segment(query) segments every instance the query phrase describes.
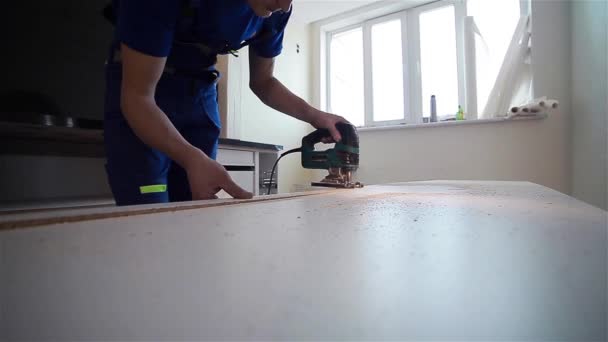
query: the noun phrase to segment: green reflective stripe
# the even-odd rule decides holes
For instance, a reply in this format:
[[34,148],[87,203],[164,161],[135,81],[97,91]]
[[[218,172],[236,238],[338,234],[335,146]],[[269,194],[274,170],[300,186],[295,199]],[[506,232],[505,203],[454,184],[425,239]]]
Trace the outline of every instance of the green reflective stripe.
[[157,185],[141,186],[140,189],[141,194],[160,193],[166,192],[167,190],[167,185],[161,184]]

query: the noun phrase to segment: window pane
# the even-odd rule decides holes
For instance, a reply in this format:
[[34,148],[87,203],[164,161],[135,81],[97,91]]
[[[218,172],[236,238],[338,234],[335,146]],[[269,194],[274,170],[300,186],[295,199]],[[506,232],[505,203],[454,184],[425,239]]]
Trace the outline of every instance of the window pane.
[[489,94],[493,87],[520,17],[520,0],[502,0],[498,1],[476,0],[467,0],[467,9],[468,15],[473,16],[476,24],[480,32],[483,39],[476,35],[477,88],[478,106],[478,111],[481,113],[486,106]]
[[437,111],[438,115],[455,114],[458,110],[458,90],[457,57],[455,23],[455,11],[453,6],[446,6],[437,9],[422,13],[420,17],[421,68],[423,117],[430,117],[430,104],[432,95],[436,95]]
[[404,118],[404,97],[402,46],[402,33],[401,20],[398,19],[372,26],[372,62],[373,84],[373,113],[374,121],[400,120]]
[[330,110],[334,113],[344,117],[356,126],[363,126],[365,122],[364,107],[364,97],[363,40],[362,27],[338,34],[332,36],[330,48]]

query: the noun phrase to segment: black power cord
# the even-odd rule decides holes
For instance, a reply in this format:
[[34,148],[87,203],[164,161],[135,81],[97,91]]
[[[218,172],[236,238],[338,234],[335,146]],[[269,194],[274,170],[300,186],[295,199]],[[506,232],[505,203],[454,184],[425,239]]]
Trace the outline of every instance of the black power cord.
[[297,148],[290,150],[282,154],[281,155],[275,162],[272,169],[269,183],[268,184],[268,190],[267,195],[271,195],[271,191],[272,183],[275,171],[279,161],[284,157],[288,155],[293,153],[302,152],[302,148]]

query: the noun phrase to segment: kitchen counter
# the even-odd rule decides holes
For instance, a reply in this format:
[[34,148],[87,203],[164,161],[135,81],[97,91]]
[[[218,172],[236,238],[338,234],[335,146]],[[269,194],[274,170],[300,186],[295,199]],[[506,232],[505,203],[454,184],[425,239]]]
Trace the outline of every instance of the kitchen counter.
[[[0,122],[0,154],[54,155],[65,156],[92,157],[105,157],[105,152],[103,146],[103,129],[90,129],[74,127],[48,126],[39,124],[8,122]],[[220,138],[219,142],[220,146],[251,149],[277,152],[282,150],[284,146],[231,139]]]
[[[22,116],[10,118],[0,116],[0,196],[0,211],[27,208],[45,208],[51,206],[63,207],[65,203],[87,204],[91,198],[96,200],[101,199],[104,203],[113,201],[106,177],[104,139],[101,120],[60,119],[52,116]],[[217,159],[227,170],[235,182],[247,190],[257,195],[266,190],[268,173],[283,147],[279,145],[266,144],[232,139],[220,139]],[[272,186],[272,192],[278,192],[276,176]],[[219,196],[227,196],[224,192]]]

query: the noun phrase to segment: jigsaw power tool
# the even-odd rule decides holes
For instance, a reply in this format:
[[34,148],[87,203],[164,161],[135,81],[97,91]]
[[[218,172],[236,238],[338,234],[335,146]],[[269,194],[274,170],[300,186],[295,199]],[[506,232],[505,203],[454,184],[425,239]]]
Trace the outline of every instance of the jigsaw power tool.
[[315,144],[325,142],[331,140],[331,135],[328,129],[319,129],[303,138],[301,147],[290,150],[282,154],[275,162],[270,175],[267,194],[270,195],[276,168],[280,160],[287,155],[294,153],[301,152],[302,156],[301,162],[303,167],[309,169],[314,169],[329,170],[329,175],[319,182],[314,182],[310,185],[315,186],[355,189],[364,187],[360,182],[354,182],[353,177],[353,173],[359,168],[359,139],[356,129],[353,125],[345,123],[337,123],[336,128],[340,133],[342,138],[340,142],[336,143],[334,147],[323,151],[315,151]]
[[320,182],[313,182],[311,186],[316,186],[340,188],[360,188],[364,185],[353,180],[353,173],[359,168],[359,140],[356,128],[353,125],[345,123],[339,123],[335,126],[340,133],[342,138],[340,142],[336,143],[334,147],[323,151],[315,151],[315,145],[322,142],[326,139],[331,139],[331,135],[328,129],[320,129],[304,137],[302,141],[302,167],[309,169],[317,169],[328,170],[329,174]]

